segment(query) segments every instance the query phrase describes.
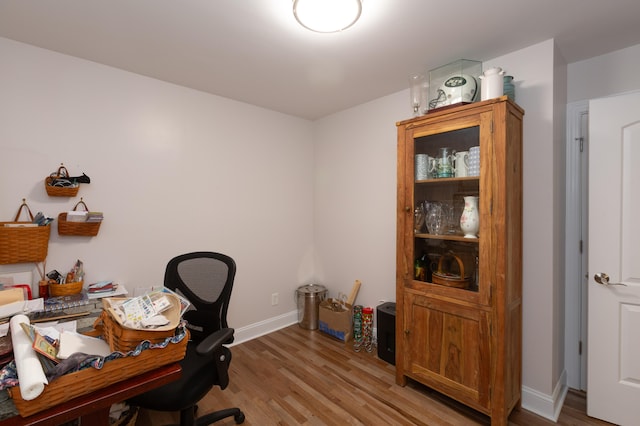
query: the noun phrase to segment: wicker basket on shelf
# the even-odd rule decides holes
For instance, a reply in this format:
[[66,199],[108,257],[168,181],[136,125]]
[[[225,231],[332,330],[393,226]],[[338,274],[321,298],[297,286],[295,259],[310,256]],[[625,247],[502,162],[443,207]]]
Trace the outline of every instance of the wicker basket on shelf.
[[[0,222],[0,264],[26,263],[29,262],[41,262],[45,260],[47,256],[50,233],[50,226],[32,226],[34,217],[24,198],[13,222]],[[25,221],[19,221],[20,216],[23,209],[28,213],[29,220]]]
[[65,166],[61,162],[61,164],[57,171],[46,177],[44,182],[46,191],[49,196],[73,197],[76,196],[79,190],[79,186],[77,183],[73,186],[60,186],[54,185],[54,180],[63,178],[68,178],[69,174]]
[[[58,234],[62,236],[96,236],[100,230],[101,221],[97,222],[73,222],[67,220],[67,212],[63,212],[58,215],[58,220],[57,224],[58,228]],[[89,210],[85,202],[82,199],[74,206],[73,211],[77,211],[77,208],[81,205],[83,206],[84,210],[88,212]]]
[[[438,263],[438,267],[437,271],[434,271],[432,275],[432,283],[451,287],[465,289],[470,285],[470,277],[466,276],[463,262],[459,257],[453,254],[446,254],[441,256]],[[454,259],[458,267],[458,272],[450,270],[444,270],[444,259]]]

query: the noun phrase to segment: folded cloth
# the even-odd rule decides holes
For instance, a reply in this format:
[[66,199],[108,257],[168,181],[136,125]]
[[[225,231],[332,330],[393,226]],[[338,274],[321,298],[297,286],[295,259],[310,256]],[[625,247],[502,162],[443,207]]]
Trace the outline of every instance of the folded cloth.
[[74,181],[78,183],[90,183],[90,178],[84,173],[83,172],[82,176],[70,177],[68,177],[69,180]]
[[96,355],[88,355],[84,353],[76,352],[66,359],[62,360],[46,373],[46,376],[49,381],[55,380],[54,379],[70,372],[78,371],[85,362],[89,359],[96,358]]

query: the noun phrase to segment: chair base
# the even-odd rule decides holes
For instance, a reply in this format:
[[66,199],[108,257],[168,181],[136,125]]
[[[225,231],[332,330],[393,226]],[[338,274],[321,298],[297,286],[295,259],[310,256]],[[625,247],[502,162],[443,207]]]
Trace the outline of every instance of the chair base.
[[235,424],[242,424],[245,419],[244,413],[238,408],[231,408],[220,410],[206,414],[200,417],[196,418],[197,405],[180,411],[180,425],[170,425],[173,426],[208,426],[218,421],[230,417],[234,417]]

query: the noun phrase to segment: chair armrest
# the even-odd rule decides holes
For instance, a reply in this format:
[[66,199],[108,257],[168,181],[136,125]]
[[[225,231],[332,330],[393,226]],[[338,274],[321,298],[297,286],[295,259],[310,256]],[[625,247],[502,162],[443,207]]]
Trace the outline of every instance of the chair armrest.
[[230,341],[234,334],[234,328],[223,328],[213,333],[208,336],[198,344],[196,348],[196,352],[200,355],[210,355],[214,353],[222,347],[224,343]]
[[196,346],[196,354],[203,356],[212,356],[218,376],[218,384],[221,389],[225,389],[229,384],[228,368],[230,360],[230,351],[223,346],[225,342],[232,341],[234,329],[230,328],[223,328],[213,333],[208,336]]

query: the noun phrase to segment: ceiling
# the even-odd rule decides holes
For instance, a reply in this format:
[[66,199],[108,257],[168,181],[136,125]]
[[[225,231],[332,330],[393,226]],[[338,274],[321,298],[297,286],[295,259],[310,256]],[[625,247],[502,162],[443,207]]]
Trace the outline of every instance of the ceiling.
[[432,69],[461,58],[483,61],[553,38],[565,59],[570,63],[640,43],[640,1],[636,0],[456,0],[364,0],[361,19],[345,32],[330,34],[313,33],[298,25],[292,14],[291,0],[0,0],[0,36],[199,90],[312,120],[407,88],[409,73]]

